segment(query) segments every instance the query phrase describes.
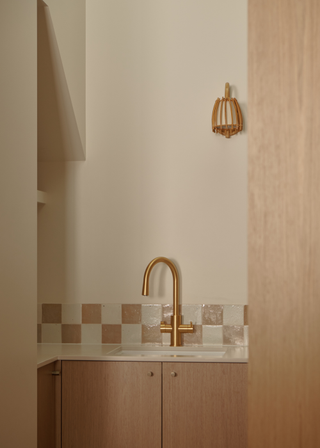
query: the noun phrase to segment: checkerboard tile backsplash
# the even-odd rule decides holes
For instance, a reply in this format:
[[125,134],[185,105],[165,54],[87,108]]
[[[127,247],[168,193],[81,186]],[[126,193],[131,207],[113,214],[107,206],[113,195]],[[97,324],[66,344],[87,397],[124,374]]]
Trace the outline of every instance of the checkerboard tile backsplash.
[[[93,344],[133,344],[170,345],[170,334],[160,334],[160,324],[162,320],[170,324],[170,317],[172,313],[172,304],[103,304],[38,304],[38,342],[42,343]],[[182,317],[182,322],[187,324],[192,320],[195,331],[191,334],[182,334],[182,342],[184,346],[224,345],[248,346],[248,305],[212,305],[208,304],[190,305],[180,305],[180,313]]]

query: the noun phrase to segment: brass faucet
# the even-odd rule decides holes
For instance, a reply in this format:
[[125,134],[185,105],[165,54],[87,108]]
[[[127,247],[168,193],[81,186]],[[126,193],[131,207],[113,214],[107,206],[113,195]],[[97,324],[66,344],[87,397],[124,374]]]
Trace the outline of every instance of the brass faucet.
[[157,263],[162,262],[166,264],[170,269],[172,273],[173,277],[173,314],[171,317],[171,324],[167,324],[162,320],[160,328],[161,333],[171,333],[171,342],[170,346],[175,346],[173,347],[181,346],[181,333],[193,333],[193,325],[191,321],[190,324],[184,325],[181,322],[181,316],[179,313],[179,281],[178,272],[174,264],[168,258],[162,257],[157,257],[150,262],[147,267],[144,275],[142,295],[147,296],[149,295],[149,277],[152,269]]

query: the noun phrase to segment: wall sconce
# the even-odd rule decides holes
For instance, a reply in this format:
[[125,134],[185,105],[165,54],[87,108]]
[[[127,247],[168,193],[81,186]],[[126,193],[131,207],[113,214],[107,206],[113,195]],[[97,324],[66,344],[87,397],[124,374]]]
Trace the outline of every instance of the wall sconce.
[[225,83],[225,98],[218,98],[215,103],[212,114],[212,131],[215,133],[219,133],[223,135],[228,138],[243,130],[243,122],[241,110],[237,100],[234,98],[230,98],[229,89],[229,83]]

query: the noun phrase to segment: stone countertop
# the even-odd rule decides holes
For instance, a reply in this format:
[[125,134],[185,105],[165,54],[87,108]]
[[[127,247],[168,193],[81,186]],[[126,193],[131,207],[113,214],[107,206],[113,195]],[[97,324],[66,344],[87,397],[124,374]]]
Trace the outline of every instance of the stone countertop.
[[139,361],[172,362],[201,362],[248,363],[248,346],[190,346],[178,347],[142,345],[127,346],[116,344],[101,344],[97,345],[81,344],[38,344],[37,364],[38,368],[42,367],[52,362],[59,360],[76,360],[99,361]]

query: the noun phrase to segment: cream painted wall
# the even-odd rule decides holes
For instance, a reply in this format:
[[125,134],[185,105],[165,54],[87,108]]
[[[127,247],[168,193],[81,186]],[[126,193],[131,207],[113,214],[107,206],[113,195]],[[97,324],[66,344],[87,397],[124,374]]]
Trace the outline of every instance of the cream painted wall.
[[[247,304],[247,2],[234,0],[209,0],[117,1],[86,0],[86,102],[87,162],[41,163],[39,167],[39,186],[48,192],[48,202],[39,212],[39,275],[38,286],[40,302],[85,303],[117,302],[124,303],[166,303],[172,301],[172,280],[170,270],[157,264],[151,277],[150,297],[141,297],[142,280],[145,267],[152,258],[162,255],[175,261],[181,275],[181,302],[189,303]],[[224,85],[228,81],[231,87],[231,95],[237,97],[243,111],[245,131],[228,140],[211,132],[211,112],[216,98],[224,95]]]
[[36,143],[36,0],[11,0],[0,2],[0,56],[1,60],[0,81],[0,148],[1,152],[0,175],[0,207],[1,211],[0,224],[1,231],[0,246],[0,299],[1,303],[0,322],[1,357],[0,380],[0,446],[4,448],[34,448],[36,444],[36,402],[37,398],[36,381],[36,244],[36,198]]

